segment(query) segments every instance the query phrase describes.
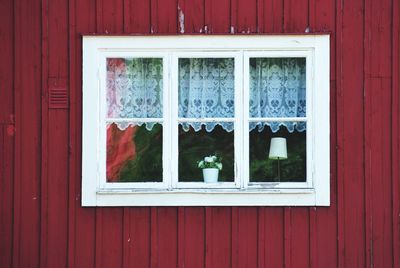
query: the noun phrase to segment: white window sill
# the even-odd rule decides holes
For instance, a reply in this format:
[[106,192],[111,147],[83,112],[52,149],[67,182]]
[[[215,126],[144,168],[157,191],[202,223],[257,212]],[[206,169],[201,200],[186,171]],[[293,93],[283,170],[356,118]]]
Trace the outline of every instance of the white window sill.
[[185,189],[163,190],[150,189],[145,191],[136,189],[98,189],[96,192],[96,200],[97,206],[181,206],[183,203],[186,206],[284,206],[290,204],[294,206],[329,206],[329,198],[318,197],[314,189],[282,189],[272,189]]

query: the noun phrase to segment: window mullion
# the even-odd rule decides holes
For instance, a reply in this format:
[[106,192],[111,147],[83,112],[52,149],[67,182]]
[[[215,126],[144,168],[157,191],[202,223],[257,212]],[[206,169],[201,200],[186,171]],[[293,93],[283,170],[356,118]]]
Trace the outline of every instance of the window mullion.
[[243,140],[242,144],[243,148],[243,181],[242,188],[248,188],[249,178],[250,174],[249,169],[249,112],[248,114],[249,108],[249,96],[250,92],[249,85],[249,58],[243,50],[242,53],[243,62],[242,63],[243,69],[242,92],[243,92],[242,105],[243,124],[242,128],[243,132]]
[[170,188],[173,189],[177,188],[178,180],[178,161],[179,157],[178,142],[179,142],[178,137],[178,61],[177,56],[173,53],[169,53],[169,70],[170,68],[169,83],[170,109],[169,113],[170,117],[170,127],[169,132],[171,136],[169,141],[171,150],[170,156],[169,160],[171,169],[170,176]]

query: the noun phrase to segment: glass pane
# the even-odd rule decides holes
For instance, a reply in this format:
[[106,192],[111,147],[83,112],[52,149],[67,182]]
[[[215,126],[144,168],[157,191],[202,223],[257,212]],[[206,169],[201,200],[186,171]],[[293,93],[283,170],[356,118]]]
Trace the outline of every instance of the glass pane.
[[227,132],[219,125],[215,126],[212,131],[208,132],[203,124],[199,131],[195,131],[191,126],[188,131],[183,130],[181,124],[179,127],[179,181],[184,182],[203,182],[203,176],[202,169],[198,167],[198,162],[209,156],[214,155],[222,158],[222,170],[219,171],[218,182],[227,181],[234,182],[234,131]]
[[234,118],[234,58],[179,58],[179,117],[184,118]]
[[[250,182],[306,182],[306,130],[300,132],[296,130],[289,132],[283,123],[276,132],[272,131],[270,126],[264,124],[270,123],[260,123],[254,128],[250,127]],[[305,123],[301,122],[304,126],[305,130]]]
[[107,166],[106,170],[107,182],[162,182],[162,125],[157,123],[149,123],[147,124],[125,126],[124,130],[120,128],[115,124],[109,125],[107,129]]
[[250,94],[249,109],[250,117],[306,117],[306,58],[250,58]]
[[107,75],[106,88],[107,94],[107,116],[110,118],[162,118],[162,99],[163,77],[163,67],[161,58],[107,58]]

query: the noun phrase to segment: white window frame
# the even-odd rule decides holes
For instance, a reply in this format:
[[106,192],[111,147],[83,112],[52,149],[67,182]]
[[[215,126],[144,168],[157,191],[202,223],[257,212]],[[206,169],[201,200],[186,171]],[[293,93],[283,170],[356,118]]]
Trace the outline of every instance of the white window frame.
[[[83,36],[83,115],[82,138],[82,206],[278,206],[293,205],[330,206],[329,113],[329,35],[260,35],[256,36],[104,36]],[[132,120],[141,122],[152,121],[163,122],[163,182],[123,183],[107,183],[105,177],[106,171],[106,112],[105,83],[106,68],[105,63],[107,57],[124,57],[163,58],[163,116],[160,120],[137,118]],[[306,57],[306,118],[285,118],[290,121],[303,120],[307,123],[306,141],[307,147],[307,182],[257,183],[249,183],[249,120],[274,121],[283,121],[278,118],[249,119],[249,57]],[[213,57],[220,58],[235,58],[235,115],[234,122],[235,182],[221,182],[214,184],[195,182],[178,182],[178,57],[207,58]]]

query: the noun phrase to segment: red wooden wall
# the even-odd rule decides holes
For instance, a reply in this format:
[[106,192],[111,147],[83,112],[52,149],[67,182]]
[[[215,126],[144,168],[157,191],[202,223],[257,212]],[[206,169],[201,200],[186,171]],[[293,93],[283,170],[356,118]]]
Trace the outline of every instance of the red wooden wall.
[[[0,267],[58,267],[239,267],[400,267],[399,132],[400,128],[399,61],[399,30],[400,4],[397,0],[141,0],[0,0]],[[307,32],[331,32],[331,207],[234,207],[100,208],[84,208],[80,207],[81,97],[81,33],[113,34],[242,33],[302,33]]]

